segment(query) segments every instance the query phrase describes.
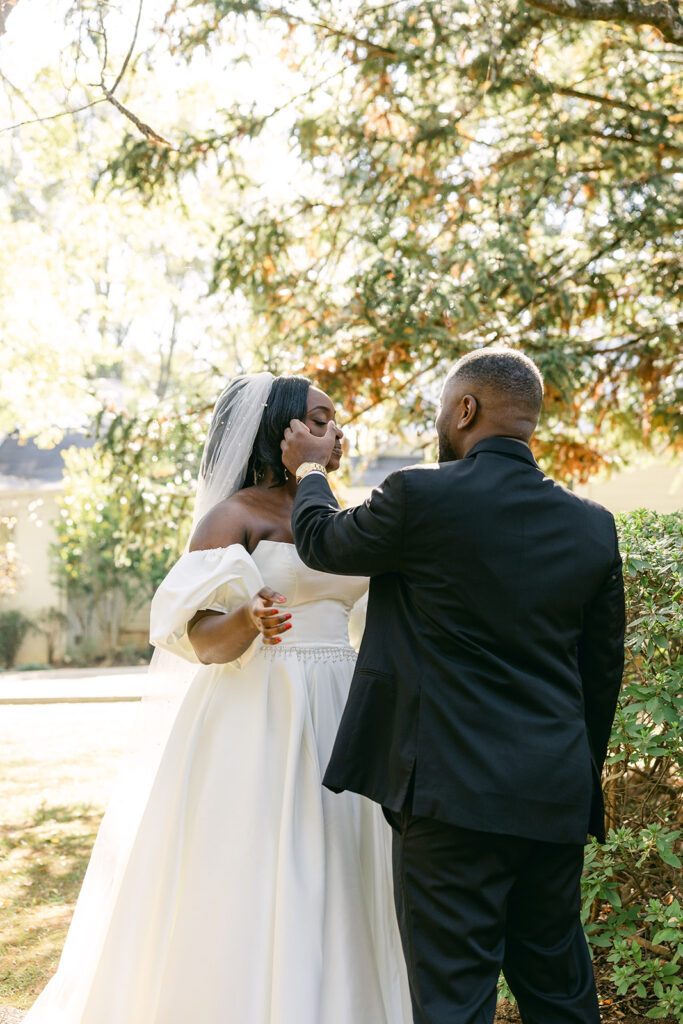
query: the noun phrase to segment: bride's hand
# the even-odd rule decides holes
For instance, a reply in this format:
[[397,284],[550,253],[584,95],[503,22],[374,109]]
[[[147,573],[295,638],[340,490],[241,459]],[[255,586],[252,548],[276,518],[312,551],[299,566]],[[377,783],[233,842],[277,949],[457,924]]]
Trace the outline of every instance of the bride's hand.
[[291,628],[291,612],[282,612],[273,605],[285,602],[286,598],[268,587],[263,587],[255,596],[248,608],[249,616],[253,624],[260,633],[264,644],[273,645],[282,641],[280,635]]

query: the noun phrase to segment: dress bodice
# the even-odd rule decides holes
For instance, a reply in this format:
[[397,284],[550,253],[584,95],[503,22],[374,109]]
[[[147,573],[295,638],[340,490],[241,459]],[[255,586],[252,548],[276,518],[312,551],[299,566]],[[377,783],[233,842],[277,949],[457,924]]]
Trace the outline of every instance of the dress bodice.
[[308,568],[300,558],[293,544],[261,540],[252,555],[265,584],[285,596],[288,600],[282,609],[291,612],[292,629],[282,635],[282,644],[349,645],[348,625],[351,609],[364,593],[368,583],[367,578],[333,575]]
[[[287,646],[330,647],[349,647],[349,619],[351,610],[367,589],[367,578],[334,575],[307,568],[291,543],[261,540],[251,556],[242,545],[188,552],[174,565],[156,592],[151,607],[150,636],[152,643],[194,663],[199,662],[187,636],[187,624],[198,610],[211,609],[229,613],[255,596],[266,585],[288,599],[281,607],[292,613],[292,628],[283,634],[281,644],[266,647],[258,640],[250,647],[274,654]],[[234,665],[244,664],[244,657]]]

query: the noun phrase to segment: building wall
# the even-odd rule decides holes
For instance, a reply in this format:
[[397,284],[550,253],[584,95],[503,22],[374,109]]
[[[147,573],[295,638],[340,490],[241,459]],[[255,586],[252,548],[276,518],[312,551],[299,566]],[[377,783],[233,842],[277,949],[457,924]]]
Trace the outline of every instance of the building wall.
[[[65,599],[53,582],[49,548],[56,538],[52,522],[59,516],[56,501],[58,490],[45,488],[27,488],[0,491],[0,515],[8,515],[17,519],[13,534],[17,554],[24,571],[20,578],[17,593],[5,599],[3,603],[4,607],[20,609],[30,619],[35,620],[40,612],[53,607],[65,611]],[[17,664],[47,662],[47,638],[37,631],[31,631],[24,641],[17,657]]]
[[576,493],[598,502],[614,512],[627,512],[643,507],[664,513],[674,512],[683,508],[683,468],[679,463],[650,460],[625,469],[605,479],[595,479],[584,485],[576,486]]
[[[589,483],[575,486],[575,493],[600,503],[614,513],[631,511],[643,507],[663,513],[678,511],[683,508],[683,466],[673,461],[652,459],[643,460],[632,466],[616,472],[609,477],[592,479]],[[347,507],[362,503],[370,494],[372,487],[380,483],[395,467],[390,463],[385,467],[380,458],[372,470],[372,479],[364,486],[338,487],[337,492],[342,503]]]

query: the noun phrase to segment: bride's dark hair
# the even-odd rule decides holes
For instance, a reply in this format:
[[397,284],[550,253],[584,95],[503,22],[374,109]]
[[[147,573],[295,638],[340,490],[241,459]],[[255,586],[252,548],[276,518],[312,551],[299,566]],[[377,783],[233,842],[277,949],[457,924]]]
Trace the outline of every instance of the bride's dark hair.
[[285,483],[285,469],[282,463],[282,454],[280,445],[287,427],[292,419],[305,419],[310,381],[303,376],[281,376],[274,379],[268,400],[257,432],[248,466],[245,486],[258,482],[270,467],[274,478],[273,486],[279,486]]

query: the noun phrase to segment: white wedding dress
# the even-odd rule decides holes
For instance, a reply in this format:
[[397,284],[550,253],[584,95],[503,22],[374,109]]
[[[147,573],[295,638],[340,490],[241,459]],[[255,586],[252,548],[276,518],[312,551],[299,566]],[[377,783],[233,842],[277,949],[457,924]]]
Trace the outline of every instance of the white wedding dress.
[[[130,837],[116,831],[120,809],[108,811],[95,848],[57,973],[29,1013],[25,1024],[410,1024],[412,1015],[392,896],[389,828],[377,806],[353,793],[334,795],[320,785],[347,694],[355,658],[348,636],[348,614],[367,586],[364,579],[328,575],[306,568],[291,544],[261,540],[251,557],[241,545],[184,554],[159,588],[152,605],[152,641],[192,662],[189,682]],[[238,661],[227,665],[200,666],[187,637],[186,624],[198,609],[230,610],[251,597],[265,584],[286,595],[293,625],[279,645],[265,647],[259,637]]]

